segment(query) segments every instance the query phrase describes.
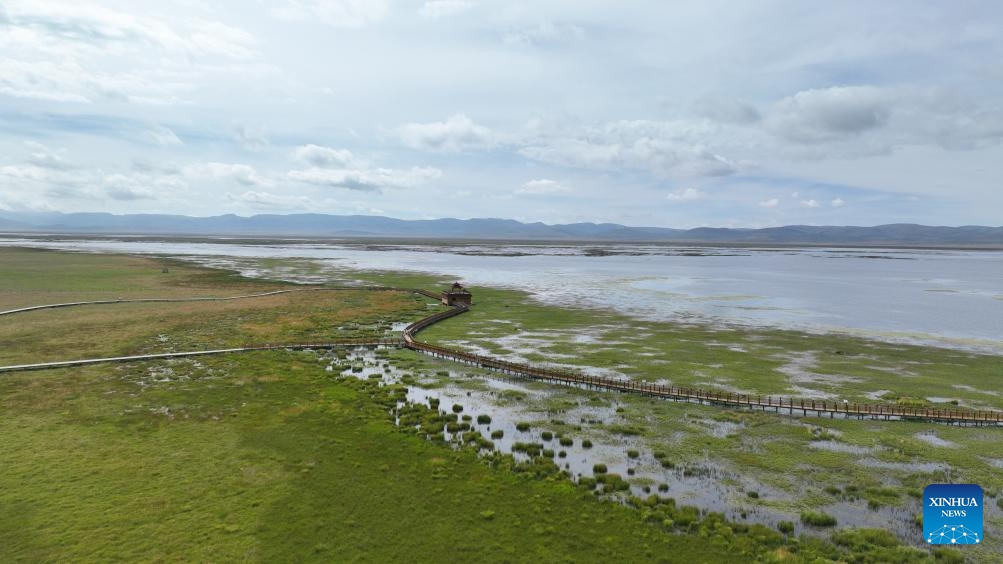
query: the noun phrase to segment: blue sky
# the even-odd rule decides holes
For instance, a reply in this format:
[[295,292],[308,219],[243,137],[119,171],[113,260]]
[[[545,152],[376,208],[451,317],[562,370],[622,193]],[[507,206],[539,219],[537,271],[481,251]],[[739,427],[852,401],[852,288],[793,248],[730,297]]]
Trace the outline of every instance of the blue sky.
[[303,0],[220,2],[0,0],[0,211],[98,211],[200,215],[310,212],[387,215],[404,218],[503,217],[552,223],[599,221],[672,227],[911,223],[1003,225],[1003,8],[996,2],[721,2],[400,0]]

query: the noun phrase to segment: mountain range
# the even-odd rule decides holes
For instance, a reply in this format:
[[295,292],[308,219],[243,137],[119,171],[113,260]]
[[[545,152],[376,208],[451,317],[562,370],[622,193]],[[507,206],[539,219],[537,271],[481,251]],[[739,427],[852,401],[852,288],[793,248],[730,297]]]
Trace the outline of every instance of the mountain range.
[[386,238],[500,240],[646,242],[729,244],[899,245],[920,246],[980,246],[1003,247],[1003,227],[969,226],[952,227],[909,224],[891,224],[868,227],[850,226],[818,226],[796,225],[756,229],[703,227],[691,229],[678,229],[655,227],[634,227],[610,223],[581,223],[548,225],[540,222],[528,223],[498,218],[407,220],[379,216],[308,214],[238,216],[232,214],[209,217],[155,214],[61,213],[21,213],[0,211],[0,231],[11,233],[130,235],[232,236],[256,237],[273,236],[355,238]]

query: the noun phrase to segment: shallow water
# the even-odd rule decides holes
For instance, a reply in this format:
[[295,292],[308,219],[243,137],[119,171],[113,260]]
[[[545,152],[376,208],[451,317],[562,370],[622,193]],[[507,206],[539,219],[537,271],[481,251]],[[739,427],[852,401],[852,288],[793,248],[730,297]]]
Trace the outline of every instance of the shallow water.
[[691,249],[651,245],[578,246],[574,245],[366,245],[336,242],[247,245],[228,242],[165,242],[102,240],[49,241],[7,238],[0,245],[24,245],[76,250],[183,255],[202,263],[233,267],[253,276],[265,273],[251,258],[299,258],[312,260],[314,267],[309,273],[284,266],[275,276],[305,282],[345,280],[353,269],[410,271],[446,275],[463,280],[470,286],[487,285],[526,289],[544,303],[614,309],[638,318],[667,321],[689,321],[798,329],[815,332],[839,331],[887,341],[911,342],[1003,353],[1003,252],[993,251],[830,249]]
[[[679,505],[694,505],[703,512],[711,511],[723,513],[728,519],[737,522],[758,523],[773,527],[781,520],[794,521],[797,534],[827,535],[829,531],[802,526],[795,513],[748,501],[746,492],[754,491],[765,500],[788,502],[797,494],[782,491],[762,483],[710,456],[699,462],[665,468],[654,455],[655,449],[642,437],[613,435],[603,431],[603,425],[620,421],[615,404],[593,406],[583,396],[577,404],[557,412],[542,413],[538,407],[558,390],[528,385],[519,380],[488,374],[472,373],[461,368],[435,377],[427,370],[414,373],[420,383],[408,386],[407,402],[428,405],[431,399],[438,399],[440,412],[449,413],[455,403],[463,406],[462,415],[471,415],[470,428],[488,438],[494,430],[503,430],[503,437],[492,440],[496,450],[522,460],[529,458],[526,454],[512,451],[514,442],[539,443],[555,452],[566,451],[566,458],[555,457],[554,461],[571,474],[573,480],[593,475],[593,465],[606,464],[608,474],[618,474],[631,484],[631,493],[642,498],[654,493],[675,499]],[[909,508],[893,507],[868,508],[865,500],[833,502],[818,508],[837,517],[841,526],[867,526],[891,530],[906,542],[919,542],[910,537],[912,512]],[[372,349],[355,348],[342,360],[323,354],[324,361],[341,366],[363,366],[359,373],[347,368],[339,373],[343,376],[379,380],[384,383],[399,383],[403,374],[390,360],[379,358]],[[702,419],[709,435],[719,436],[740,431],[741,425]],[[560,445],[554,425],[547,422],[555,418],[582,430],[565,434],[575,442],[570,446]],[[895,464],[864,458],[865,466],[900,469]],[[504,401],[501,392],[516,392],[525,398],[520,401]],[[826,449],[841,443],[817,440],[809,446]],[[945,468],[941,464],[922,469],[919,464],[913,471],[931,471]],[[477,415],[490,415],[491,423],[477,424]],[[516,429],[519,422],[530,422],[532,427],[524,432]],[[543,431],[555,432],[551,441],[542,440]],[[629,448],[640,452],[634,460],[628,456]],[[593,443],[589,449],[581,445],[585,437]],[[658,484],[668,484],[668,491],[658,491]],[[862,449],[861,454],[871,454],[876,449]]]

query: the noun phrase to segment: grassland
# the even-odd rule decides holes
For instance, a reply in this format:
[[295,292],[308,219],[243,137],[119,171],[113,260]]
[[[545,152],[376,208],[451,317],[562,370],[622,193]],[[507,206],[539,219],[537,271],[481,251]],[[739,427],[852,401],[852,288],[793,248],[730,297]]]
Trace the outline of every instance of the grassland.
[[[157,303],[127,303],[45,310],[19,314],[0,324],[0,364],[14,364],[133,354],[147,354],[239,346],[246,343],[298,343],[323,342],[331,339],[384,335],[392,322],[418,319],[426,313],[426,299],[399,292],[378,292],[363,290],[303,292],[220,302]],[[0,293],[5,310],[32,305],[78,301],[159,297],[222,297],[301,288],[296,285],[249,281],[226,271],[200,269],[171,262],[168,274],[161,271],[164,260],[14,249],[2,250],[3,269],[0,278]]]
[[[0,387],[0,561],[212,560],[301,561],[425,561],[457,558],[470,561],[653,560],[717,561],[725,557],[723,549],[702,546],[698,539],[658,531],[628,508],[599,504],[564,481],[539,481],[484,465],[472,451],[458,451],[397,431],[382,405],[363,392],[362,383],[326,374],[314,355],[274,352],[183,361],[106,366],[4,375]],[[10,306],[49,301],[40,295],[60,294],[59,301],[123,292],[130,278],[146,281],[138,297],[172,290],[170,279],[147,273],[153,262],[120,257],[0,251],[5,269],[4,289]],[[128,350],[160,333],[197,340],[224,332],[214,324],[236,312],[209,308],[206,313],[115,309],[123,330],[131,323],[145,326],[120,344],[110,331],[94,342],[72,343],[71,334],[103,330],[106,320],[41,312],[3,320],[3,326],[17,325],[3,339],[7,356],[25,360],[31,353],[22,331],[45,343],[45,332],[32,333],[33,325],[68,329],[48,345],[80,354],[107,339],[109,350]],[[329,304],[316,325],[330,328],[357,317],[408,319],[417,307],[407,297],[402,304],[380,293],[362,293],[376,302]],[[213,295],[272,287],[196,269],[172,269],[184,283]],[[16,271],[18,257],[35,265],[48,263],[58,279],[63,260],[76,267],[65,288],[50,280],[43,289],[33,284],[40,276]],[[298,315],[293,304],[257,304],[277,338]],[[110,267],[117,275],[91,272]],[[87,288],[78,292],[72,288],[77,281]]]

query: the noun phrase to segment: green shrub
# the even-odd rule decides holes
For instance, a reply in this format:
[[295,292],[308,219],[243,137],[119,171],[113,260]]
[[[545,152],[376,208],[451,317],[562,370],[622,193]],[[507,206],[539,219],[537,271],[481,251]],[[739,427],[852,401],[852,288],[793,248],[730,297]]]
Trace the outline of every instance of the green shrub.
[[790,521],[781,521],[777,524],[777,528],[780,532],[788,535],[793,533],[795,529],[795,524]]
[[561,449],[558,453],[558,457],[561,458],[566,458],[567,454],[566,451],[562,450]]
[[453,413],[460,414],[463,410],[463,406],[459,404],[453,404],[452,409]]
[[607,471],[607,466],[604,464],[595,464],[593,467],[593,473],[596,474],[605,474]]
[[631,436],[643,435],[643,429],[639,427],[635,426],[625,425],[610,425],[608,428],[609,432],[622,435]]
[[654,451],[653,455],[655,459],[660,461],[663,459],[667,458],[667,454],[665,452],[661,451]]
[[490,416],[485,414],[482,414],[477,416],[477,423],[480,424],[490,424],[492,420]]
[[555,454],[554,450],[550,449],[543,449],[542,454],[543,457],[548,458],[554,458]]
[[747,493],[747,497],[751,499],[759,499],[759,493],[756,491],[748,491]]
[[462,416],[462,420],[464,421],[468,421],[468,422],[472,420],[472,416],[468,414],[466,414]]
[[515,452],[523,452],[530,456],[539,456],[543,449],[543,445],[538,443],[529,443],[517,442],[513,444],[512,449]]
[[543,431],[541,435],[542,440],[547,441],[551,441],[553,438],[553,433],[549,431]]
[[570,437],[561,437],[559,440],[560,445],[566,447],[573,446],[574,442]]
[[638,450],[633,449],[629,449],[628,451],[627,449],[627,456],[632,459],[638,459],[640,454]]
[[494,439],[501,439],[504,435],[504,434],[503,430],[496,430],[491,433],[491,438]]
[[525,422],[518,422],[516,425],[516,429],[521,432],[526,432],[530,430],[531,429],[531,425],[529,423]]
[[809,526],[818,527],[831,527],[837,524],[835,517],[821,512],[806,511],[801,513],[800,518],[802,523]]
[[669,485],[665,483],[662,483],[658,485],[658,491],[661,492],[667,492],[669,489]]
[[592,448],[593,444],[589,439],[584,439],[581,444],[582,448],[583,448],[587,449]]

